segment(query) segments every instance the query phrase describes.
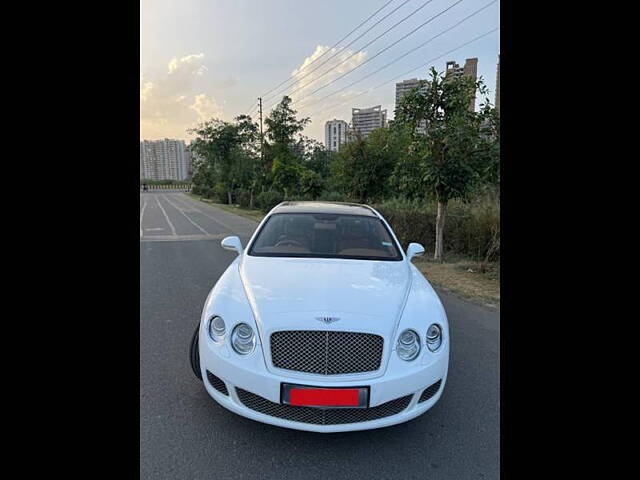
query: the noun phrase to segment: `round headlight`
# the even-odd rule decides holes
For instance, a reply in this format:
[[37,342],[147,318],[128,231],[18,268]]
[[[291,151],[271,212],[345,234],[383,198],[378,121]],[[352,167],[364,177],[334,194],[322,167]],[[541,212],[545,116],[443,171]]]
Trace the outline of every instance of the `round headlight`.
[[254,333],[252,327],[245,323],[240,323],[234,327],[231,336],[231,344],[233,349],[240,355],[246,355],[252,352],[255,347],[256,342]]
[[404,330],[399,337],[397,347],[397,352],[400,358],[406,361],[414,360],[420,352],[420,340],[418,334],[412,330]]
[[224,320],[219,316],[213,316],[209,322],[209,335],[212,340],[217,342],[220,341],[226,332],[226,328]]
[[428,349],[433,352],[437,351],[440,347],[442,343],[442,330],[440,326],[436,324],[431,324],[427,330],[426,341]]

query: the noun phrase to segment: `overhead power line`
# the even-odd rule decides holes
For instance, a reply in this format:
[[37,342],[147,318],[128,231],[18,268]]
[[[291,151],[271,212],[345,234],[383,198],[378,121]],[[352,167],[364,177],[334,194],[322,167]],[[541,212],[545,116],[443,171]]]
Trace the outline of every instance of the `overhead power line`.
[[[341,62],[335,65],[327,70],[321,74],[316,78],[305,84],[291,91],[289,95],[290,95],[318,80],[336,68],[342,65],[364,49],[382,37],[425,7],[429,4],[435,0],[428,0],[415,10],[405,17],[393,25],[376,37],[361,47],[360,47],[358,51],[352,54]],[[275,105],[277,101],[271,105]]]
[[387,68],[403,58],[428,44],[437,38],[447,33],[465,22],[498,1],[499,0],[492,0],[492,1],[468,15],[451,26],[419,45],[410,50],[374,71],[359,79],[319,99],[310,102],[300,107],[302,109],[320,102],[357,84]]
[[339,102],[329,107],[326,107],[315,111],[307,116],[312,117],[324,112],[334,109],[363,95],[364,95],[395,81],[415,71],[432,65],[436,61],[470,44],[499,30],[501,27],[496,27],[484,33],[436,57],[431,59],[425,63],[420,65],[381,83],[362,92],[355,96]]
[[[346,50],[350,46],[391,15],[411,0],[405,0],[405,1],[385,15],[349,43],[338,50],[331,56],[301,77],[297,77],[293,75],[287,80],[281,83],[281,85],[289,80],[294,80],[294,83],[303,79],[317,70],[339,54]],[[269,96],[266,100],[271,99],[290,88],[294,85],[292,84],[279,91]],[[328,50],[327,50],[319,57],[312,62],[301,69],[301,71],[309,66],[335,47],[335,45]]]
[[[387,6],[395,0],[389,0],[381,7],[363,21],[346,35],[337,42],[330,48],[303,68],[308,68],[309,66],[317,61],[347,38],[358,29],[376,15]],[[263,94],[262,98],[278,88],[289,80],[294,76],[290,76],[290,77]],[[403,3],[407,3],[407,0]]]
[[465,0],[457,0],[457,1],[442,11],[432,17],[399,39],[378,52],[373,56],[346,72],[330,82],[320,87],[303,97],[291,103],[296,103],[311,96],[321,90],[345,77],[347,75],[371,61],[387,50],[425,26],[429,23],[448,11],[449,10],[460,3]]

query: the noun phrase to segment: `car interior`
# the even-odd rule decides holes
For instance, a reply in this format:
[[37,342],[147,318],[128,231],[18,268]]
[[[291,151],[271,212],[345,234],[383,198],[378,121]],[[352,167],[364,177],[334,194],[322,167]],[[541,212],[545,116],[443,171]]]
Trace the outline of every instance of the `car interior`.
[[390,236],[379,219],[352,215],[308,214],[282,214],[271,217],[258,237],[252,250],[257,254],[308,254],[334,256],[381,257],[397,258],[398,253]]

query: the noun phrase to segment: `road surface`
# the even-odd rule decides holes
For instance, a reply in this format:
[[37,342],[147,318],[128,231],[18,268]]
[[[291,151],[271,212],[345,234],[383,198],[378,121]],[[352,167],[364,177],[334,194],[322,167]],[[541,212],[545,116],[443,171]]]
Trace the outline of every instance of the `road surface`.
[[258,223],[199,202],[181,193],[145,193],[140,194],[140,468],[141,479],[350,479],[499,479],[499,436],[500,328],[499,311],[465,301],[444,292],[440,294],[449,318],[452,343],[448,381],[440,401],[425,414],[407,423],[376,430],[333,434],[318,434],[284,429],[255,422],[227,411],[210,398],[190,369],[188,357],[189,343],[208,292],[236,254],[220,248],[220,239],[229,234],[239,235],[244,245]]

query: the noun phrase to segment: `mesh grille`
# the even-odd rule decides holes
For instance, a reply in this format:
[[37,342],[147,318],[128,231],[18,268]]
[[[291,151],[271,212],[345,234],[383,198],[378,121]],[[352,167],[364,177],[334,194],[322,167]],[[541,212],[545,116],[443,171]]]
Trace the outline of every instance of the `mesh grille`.
[[272,362],[275,367],[288,370],[327,375],[370,372],[380,369],[384,341],[380,335],[354,332],[322,331],[279,331],[271,335],[271,348]]
[[207,378],[210,384],[218,391],[223,394],[228,396],[229,395],[228,390],[225,383],[219,378],[207,370]]
[[423,402],[431,398],[437,393],[439,389],[441,384],[441,380],[439,380],[424,390],[418,402],[419,403]]
[[330,425],[356,423],[364,422],[383,418],[397,414],[406,409],[410,402],[412,395],[408,395],[385,403],[375,407],[363,409],[335,408],[323,409],[308,407],[285,405],[272,402],[260,396],[236,387],[236,391],[240,400],[246,407],[263,414],[287,420],[318,425]]

